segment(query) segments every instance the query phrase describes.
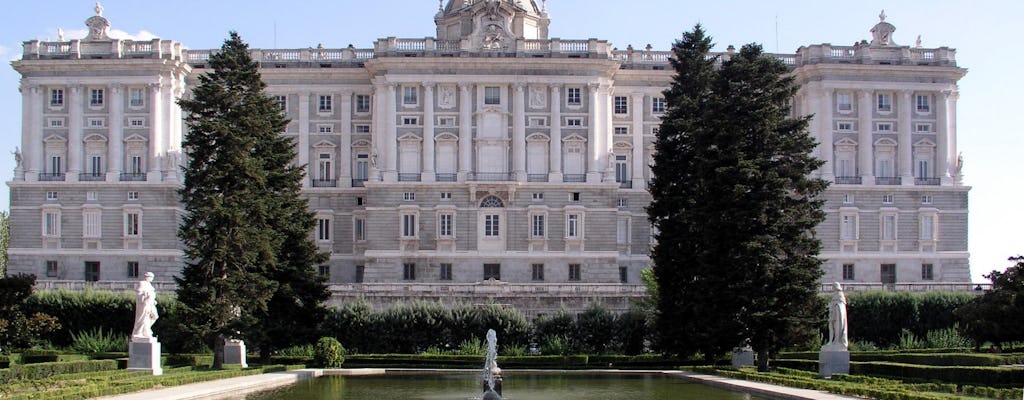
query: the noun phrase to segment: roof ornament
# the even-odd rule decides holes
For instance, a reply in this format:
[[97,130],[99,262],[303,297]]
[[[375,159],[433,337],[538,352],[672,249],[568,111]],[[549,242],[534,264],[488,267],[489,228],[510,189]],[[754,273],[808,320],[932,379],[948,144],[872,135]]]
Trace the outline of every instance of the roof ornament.
[[870,30],[873,38],[870,44],[872,46],[897,46],[892,39],[892,34],[896,29],[894,25],[885,21],[887,17],[883,9],[879,15],[880,21]]
[[547,12],[547,6],[546,8],[547,0],[542,0],[542,12]]
[[917,48],[921,48],[922,46],[922,42],[921,35],[918,35],[915,42],[915,47]]
[[94,8],[96,15],[101,17],[104,9],[100,2],[97,1]]
[[885,22],[887,16],[886,15],[884,9],[881,11],[879,15],[880,22]]
[[58,40],[59,42],[63,42],[65,39],[65,34],[63,29],[59,27],[58,26],[57,32]]

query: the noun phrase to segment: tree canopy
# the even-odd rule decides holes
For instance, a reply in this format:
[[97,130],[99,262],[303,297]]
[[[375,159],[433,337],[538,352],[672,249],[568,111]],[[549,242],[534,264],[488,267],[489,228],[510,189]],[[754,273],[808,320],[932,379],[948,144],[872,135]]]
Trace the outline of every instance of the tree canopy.
[[671,61],[677,75],[665,94],[668,108],[657,137],[648,211],[657,241],[651,254],[658,287],[658,330],[663,350],[684,356],[699,352],[711,358],[740,345],[751,344],[765,362],[769,353],[811,331],[822,315],[816,297],[821,271],[817,256],[821,243],[813,236],[813,228],[825,218],[818,195],[827,187],[827,182],[810,176],[823,163],[811,155],[816,143],[807,132],[808,117],[791,117],[789,101],[799,89],[780,61],[763,53],[760,45],[750,44],[724,58],[711,55],[712,41],[699,24],[674,44]]
[[1018,256],[1008,259],[1017,263],[1002,272],[994,271],[984,276],[992,282],[992,289],[956,310],[955,313],[960,321],[962,332],[976,342],[976,347],[980,347],[984,342],[991,342],[997,347],[1001,347],[1002,343],[1024,341],[1024,325],[1019,322],[1020,316],[1024,314],[1024,256]]

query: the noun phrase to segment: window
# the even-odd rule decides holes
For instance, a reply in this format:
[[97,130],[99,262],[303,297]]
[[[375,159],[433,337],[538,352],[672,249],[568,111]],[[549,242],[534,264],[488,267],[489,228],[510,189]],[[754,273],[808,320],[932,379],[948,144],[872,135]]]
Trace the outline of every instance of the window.
[[402,120],[402,124],[405,125],[418,125],[419,123],[418,117],[403,117]]
[[660,132],[660,127],[652,127],[651,130],[651,135],[655,135],[655,136],[659,134]]
[[326,134],[333,133],[333,125],[329,124],[322,124],[318,125],[318,132],[322,134]]
[[922,195],[921,198],[921,204],[926,205],[928,205],[932,204],[933,200],[932,196],[930,195]]
[[666,99],[659,97],[653,97],[652,100],[652,113],[658,114],[659,113],[664,113],[666,109]]
[[318,275],[321,277],[327,278],[329,279],[331,275],[330,269],[330,265],[319,265],[318,268]]
[[64,89],[50,89],[50,107],[62,107],[64,103]]
[[95,176],[99,176],[102,172],[102,157],[97,155],[93,155],[89,157],[89,174]]
[[358,181],[365,181],[368,179],[369,163],[369,154],[357,154],[356,158],[354,179]]
[[568,264],[568,281],[581,281],[581,264]]
[[566,104],[572,106],[578,106],[582,104],[581,99],[581,88],[575,87],[567,88],[566,100]]
[[536,192],[532,193],[532,200],[538,201],[542,201],[544,198],[544,193],[540,192]]
[[542,127],[547,125],[547,121],[546,118],[529,118],[529,125],[531,126],[538,127]]
[[83,238],[99,238],[101,235],[101,214],[99,210],[92,209],[83,210]]
[[140,108],[144,106],[144,93],[142,88],[129,88],[129,106],[133,108]]
[[580,234],[580,214],[568,214],[566,217],[566,237],[572,239],[579,238]]
[[928,133],[932,132],[932,125],[928,123],[919,123],[915,124],[915,131],[921,133]]
[[455,117],[439,117],[438,120],[438,125],[441,126],[454,126],[456,121]]
[[454,230],[453,232],[454,222],[454,214],[448,213],[443,213],[438,215],[438,236],[442,238],[450,238],[454,236]]
[[628,199],[623,197],[621,197],[617,199],[617,208],[624,208],[628,207]]
[[127,192],[127,200],[134,201],[140,200],[139,199],[139,192],[135,191],[131,191]]
[[317,241],[331,241],[331,220],[328,218],[317,218]]
[[88,282],[96,282],[100,280],[100,263],[93,261],[86,261],[84,264],[84,280]]
[[129,173],[134,174],[142,174],[143,170],[142,157],[139,155],[131,155],[129,162]]
[[543,238],[546,236],[546,232],[545,215],[531,215],[531,237],[536,238]]
[[413,263],[403,263],[403,280],[411,281],[416,279],[416,265]]
[[876,126],[876,131],[879,132],[890,132],[894,129],[892,123],[885,122],[887,123],[877,123]]
[[566,126],[574,127],[578,127],[582,126],[582,119],[580,118],[570,118],[566,119]]
[[620,266],[619,269],[619,275],[620,283],[628,283],[628,267],[624,266]]
[[88,118],[88,126],[91,128],[101,128],[105,126],[105,120],[102,118]]
[[570,201],[575,202],[579,202],[580,200],[580,192],[573,192],[571,193],[570,194]]
[[855,200],[855,196],[852,194],[843,194],[843,204],[853,204]]
[[492,264],[488,263],[483,265],[483,271],[484,269],[483,278],[485,280],[489,280],[491,279],[496,280],[500,280],[500,264]]
[[613,108],[614,114],[628,114],[628,97],[622,96],[614,96]]
[[896,228],[897,220],[896,215],[882,215],[882,235],[881,239],[888,241],[896,240],[897,236],[897,226]]
[[915,105],[916,103],[916,111],[919,113],[930,113],[930,95],[917,95]]
[[90,89],[90,106],[95,107],[102,107],[104,104],[104,89]]
[[363,283],[365,274],[365,266],[363,265],[356,265],[355,270],[355,283]]
[[852,131],[853,129],[853,123],[851,122],[837,122],[837,130],[842,131]]
[[64,126],[64,119],[62,118],[48,118],[47,120],[50,128],[63,128]]
[[126,276],[129,278],[139,278],[139,263],[136,261],[128,261],[126,264]]
[[622,183],[630,181],[628,170],[627,155],[615,155],[615,174],[616,182]]
[[625,219],[620,219],[616,221],[616,243],[621,245],[629,243],[629,220]]
[[880,271],[881,283],[891,285],[895,284],[897,279],[896,272],[896,264],[881,264]]
[[140,213],[136,211],[126,212],[124,218],[125,224],[124,235],[127,237],[135,237],[140,235],[140,226],[141,222],[140,217]]
[[443,200],[451,200],[452,198],[452,192],[441,192],[440,195],[440,199]]
[[60,215],[59,211],[45,211],[43,215],[43,236],[52,237],[59,237],[61,232],[60,231]]
[[89,201],[94,201],[98,199],[98,193],[95,191],[90,191],[86,192],[86,199]]
[[855,280],[855,264],[842,264],[842,280],[848,281]]
[[354,133],[361,134],[366,134],[371,133],[371,129],[370,125],[360,124],[354,126]]
[[287,109],[287,96],[283,95],[277,95],[273,97],[273,98],[278,107],[278,111],[285,112]]
[[628,127],[614,127],[614,134],[619,135],[628,135],[629,131]]
[[59,272],[58,265],[58,261],[47,260],[49,261],[45,261],[45,275],[48,277],[57,277]]
[[934,265],[930,263],[926,263],[921,265],[921,279],[928,281],[934,280]]
[[919,239],[926,241],[934,240],[936,236],[935,235],[935,216],[930,214],[926,215],[920,215],[920,230]]
[[494,214],[489,214],[484,216],[484,237],[500,237],[500,215]]
[[531,264],[531,281],[544,281],[544,264]]
[[492,86],[484,87],[484,105],[496,105],[501,104],[501,94],[500,87]]
[[62,163],[62,156],[56,155],[50,157],[51,162],[50,163],[50,174],[60,174],[63,172]]
[[848,112],[852,110],[852,95],[849,93],[837,93],[836,98],[836,107],[838,111],[843,112]]
[[141,128],[145,127],[145,122],[144,118],[141,118],[135,117],[133,118],[129,118],[128,120],[129,124],[129,127],[134,128]]
[[418,104],[418,87],[404,86],[403,89],[403,105],[414,105]]
[[355,101],[356,113],[366,113],[370,112],[371,108],[371,95],[356,95]]
[[318,112],[323,113],[328,113],[332,111],[333,96],[329,95],[319,95],[319,103]]
[[894,203],[894,195],[892,194],[886,194],[882,196],[882,203],[890,205]]
[[877,109],[879,112],[883,112],[887,113],[892,111],[892,102],[890,94],[877,94],[876,99],[877,97]]
[[404,192],[403,195],[403,200],[406,201],[415,201],[416,197],[414,192]]
[[916,178],[929,178],[931,169],[929,164],[929,160],[917,160],[917,173]]
[[452,268],[452,264],[448,263],[440,263],[439,280],[446,281],[450,281],[453,279]]
[[403,238],[415,238],[417,235],[416,214],[403,214],[401,217],[401,232]]
[[356,197],[356,205],[359,206],[363,206],[364,204],[364,198],[362,197]]
[[58,200],[58,192],[54,191],[47,191],[46,194],[46,200]]
[[841,225],[840,240],[857,240],[857,215],[842,215],[841,218]]
[[365,241],[365,219],[361,218],[354,218],[353,235],[353,239],[358,242]]

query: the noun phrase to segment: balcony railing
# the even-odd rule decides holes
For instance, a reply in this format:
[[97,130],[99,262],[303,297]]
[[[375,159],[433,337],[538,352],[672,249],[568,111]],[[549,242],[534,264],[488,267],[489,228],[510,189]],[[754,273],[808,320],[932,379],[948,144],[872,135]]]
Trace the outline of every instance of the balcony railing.
[[146,181],[146,173],[120,173],[120,181]]
[[105,181],[105,174],[99,173],[79,173],[79,181]]
[[366,185],[364,185],[367,180],[368,179],[362,178],[354,178],[356,179],[352,179],[351,184],[352,187],[363,187]]
[[632,181],[621,181],[619,182],[620,188],[627,189],[631,189],[633,186]]
[[901,177],[875,177],[875,185],[901,185]]
[[548,175],[546,174],[528,174],[527,177],[527,181],[530,182],[548,182],[549,180]]
[[337,179],[322,179],[318,178],[312,180],[312,187],[321,188],[330,188],[337,187]]
[[862,184],[862,178],[858,176],[838,176],[834,179],[836,184],[851,184],[858,185]]
[[401,182],[417,182],[421,181],[421,174],[417,173],[398,173],[398,180]]
[[65,181],[65,173],[40,173],[39,178],[40,181]]
[[922,186],[937,186],[941,184],[941,178],[915,178],[915,185]]
[[479,173],[470,173],[468,179],[471,181],[512,181],[512,174],[505,172],[493,172],[487,173],[481,172]]
[[435,174],[435,180],[438,182],[456,182],[457,180],[457,174],[451,173],[439,173]]
[[579,183],[586,182],[586,174],[564,174],[563,177],[563,182],[568,183]]

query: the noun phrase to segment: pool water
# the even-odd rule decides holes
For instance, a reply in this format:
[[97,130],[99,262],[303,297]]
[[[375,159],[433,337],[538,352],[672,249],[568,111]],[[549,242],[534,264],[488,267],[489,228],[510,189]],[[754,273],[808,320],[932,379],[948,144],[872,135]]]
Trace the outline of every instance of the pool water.
[[[764,399],[744,393],[715,388],[675,377],[653,374],[607,374],[565,373],[543,374],[506,371],[503,384],[503,400],[668,400],[691,399],[722,400],[759,400]],[[308,399],[375,400],[459,400],[478,399],[481,395],[481,381],[478,375],[390,374],[385,376],[351,377],[329,376],[301,382],[292,386],[248,396],[246,400],[304,400]]]

